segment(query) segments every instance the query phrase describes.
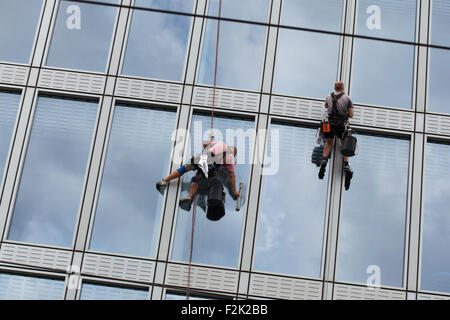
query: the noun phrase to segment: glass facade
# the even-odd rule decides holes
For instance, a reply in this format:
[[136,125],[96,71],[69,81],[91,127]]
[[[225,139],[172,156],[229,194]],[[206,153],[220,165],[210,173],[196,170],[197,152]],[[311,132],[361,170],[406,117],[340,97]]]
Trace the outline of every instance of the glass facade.
[[[218,0],[139,0],[133,1],[1,0],[0,9],[0,299],[125,299],[184,300],[192,248],[191,284],[192,298],[257,299],[450,299],[450,261],[446,246],[450,239],[448,171],[450,136],[450,110],[445,98],[450,75],[449,1],[335,0],[224,0],[219,20]],[[210,135],[218,20],[220,27],[213,127],[214,139],[237,147],[235,181],[244,185],[240,206],[230,194],[230,182],[226,179],[225,216],[216,222],[206,219],[207,185],[200,185],[194,224],[192,211],[181,210],[178,201],[188,194],[193,171],[170,183],[161,195],[154,185],[202,150]],[[339,140],[335,142],[324,180],[319,180],[313,152],[325,98],[340,79],[354,102],[355,117],[350,121],[358,140],[359,154],[349,160],[354,173],[350,189],[345,191]],[[71,280],[80,273],[80,283]]]
[[43,3],[43,0],[5,0],[0,3],[0,61],[22,63],[28,63],[31,56],[36,33]]
[[38,98],[24,163],[13,214],[7,239],[34,243],[70,247],[72,243],[83,187],[97,112],[98,104],[94,102],[64,99],[42,96]]

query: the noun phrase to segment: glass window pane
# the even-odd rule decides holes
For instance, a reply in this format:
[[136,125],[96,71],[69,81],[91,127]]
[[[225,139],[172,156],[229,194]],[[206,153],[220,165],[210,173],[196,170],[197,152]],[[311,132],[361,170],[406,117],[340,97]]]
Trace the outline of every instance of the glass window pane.
[[134,10],[124,58],[122,73],[128,75],[171,80],[180,81],[183,79],[192,17],[139,10]]
[[450,217],[449,213],[450,201],[449,193],[450,183],[450,171],[447,169],[450,162],[450,145],[431,143],[427,143],[426,148],[425,171],[423,195],[422,242],[421,272],[420,289],[434,291],[438,291],[450,293],[450,256],[448,248],[450,241]]
[[46,63],[48,66],[101,72],[105,72],[107,62],[117,13],[117,7],[77,2],[67,1],[62,0],[60,3]]
[[4,92],[0,92],[0,185],[3,180],[3,176],[6,162],[8,154],[10,147],[12,135],[16,121],[17,113],[21,97],[21,94],[15,93]]
[[281,25],[286,25],[304,28],[318,29],[337,32],[341,32],[341,24],[343,8],[343,0],[283,0],[282,4]]
[[450,46],[450,34],[448,31],[450,28],[450,8],[448,0],[431,0],[432,6],[432,12],[431,23],[432,21],[431,30],[431,43],[435,45]]
[[357,0],[358,8],[357,17],[356,34],[374,37],[407,41],[415,41],[415,32],[417,4],[417,0]]
[[[270,0],[248,0],[244,1],[240,0],[222,0],[221,17],[225,18],[229,18],[243,20],[262,22],[268,22],[268,17]],[[208,15],[218,17],[219,9],[219,0],[210,0],[209,4]]]
[[30,58],[40,16],[43,0],[0,0],[0,60],[21,63],[29,63]]
[[48,97],[39,97],[37,103],[31,132],[9,232],[8,239],[12,240],[69,247],[72,243],[73,234],[79,208],[91,146],[98,104],[79,100],[73,100]]
[[[215,141],[225,141],[228,145],[237,147],[237,153],[235,171],[237,189],[241,181],[244,185],[244,195],[240,211],[236,213],[236,202],[229,194],[229,188],[225,188],[226,195],[225,206],[226,215],[218,221],[211,221],[206,218],[205,209],[207,198],[207,188],[205,184],[200,184],[197,199],[193,254],[192,259],[194,263],[210,264],[231,267],[237,267],[241,240],[242,225],[245,211],[245,195],[247,191],[247,183],[249,171],[249,157],[253,145],[254,127],[254,122],[248,120],[232,119],[224,117],[214,116],[214,129]],[[192,208],[189,213],[179,208],[177,217],[175,238],[173,246],[172,259],[180,261],[188,261],[190,252],[190,242],[192,223]],[[191,135],[193,137],[191,147],[187,152],[189,160],[192,153],[201,153],[203,141],[209,141],[210,125],[210,116],[200,115],[193,115]],[[191,179],[195,172],[188,172],[183,178],[181,198],[187,196]],[[237,140],[235,134],[239,136]]]
[[83,283],[80,296],[80,300],[148,300],[149,293],[148,290],[136,289],[131,289],[127,288],[117,287],[106,285],[99,285],[95,284]]
[[277,174],[264,176],[261,201],[258,220],[258,227],[256,247],[254,261],[254,269],[271,272],[299,275],[307,277],[320,277],[327,191],[327,176],[324,181],[317,178],[317,167],[311,163],[312,148],[316,147],[315,138],[316,130],[294,126],[271,124],[271,131],[278,130],[279,143],[268,143],[268,155],[272,161],[278,160],[274,153],[278,153],[279,163],[279,170]]
[[168,10],[181,12],[192,13],[194,8],[195,0],[135,0],[135,7],[142,7],[158,9],[163,10]]
[[64,280],[58,280],[34,277],[1,273],[0,276],[0,300],[58,300],[63,299],[64,289]]
[[174,112],[120,105],[115,108],[114,115],[104,167],[90,246],[94,250],[150,257],[154,256],[157,249],[163,198],[155,191],[155,182],[167,173],[172,143],[171,136],[175,127],[176,113]]
[[[187,298],[185,294],[180,294],[166,293],[165,298],[165,300],[187,300]],[[207,297],[203,297],[197,296],[190,294],[189,296],[189,300],[218,300],[213,298]]]
[[[260,87],[260,82],[266,34],[266,27],[255,25],[222,21],[220,26],[219,51],[217,77],[217,86],[253,90],[258,90]],[[208,20],[203,41],[203,47],[200,64],[198,82],[204,84],[213,85],[214,79],[215,60],[217,36],[217,20]]]
[[448,85],[450,82],[450,50],[447,50],[430,48],[429,59],[429,76],[428,99],[428,104],[427,111],[445,113],[450,113],[450,108],[448,104]]
[[414,67],[414,46],[378,41],[362,39],[355,39],[354,45],[351,88],[351,94],[354,102],[374,105],[407,108],[412,108],[413,69]]
[[334,83],[337,80],[339,48],[340,37],[331,35],[293,30],[281,29],[279,33],[279,37],[274,76],[274,93],[307,97],[322,98],[326,97],[333,89]]
[[362,283],[366,283],[375,270],[379,271],[381,285],[388,286],[401,287],[403,282],[405,229],[406,221],[409,152],[410,144],[409,140],[363,135],[358,135],[359,155],[349,161],[354,173],[351,186],[349,191],[344,192],[339,227],[337,267],[337,280]]

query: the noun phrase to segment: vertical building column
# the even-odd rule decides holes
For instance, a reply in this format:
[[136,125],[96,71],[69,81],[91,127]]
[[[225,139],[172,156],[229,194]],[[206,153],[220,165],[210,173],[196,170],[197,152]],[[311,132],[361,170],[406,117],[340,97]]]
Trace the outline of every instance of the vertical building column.
[[[340,214],[342,193],[343,171],[343,158],[340,152],[341,145],[336,141],[332,154],[333,161],[330,164],[330,180],[328,186],[329,194],[329,198],[327,206],[328,218],[327,217],[325,252],[323,264],[324,279],[323,290],[323,300],[332,300],[334,287],[336,263],[337,259],[338,233]],[[347,93],[350,89],[353,41],[353,37],[347,36],[342,39],[339,63],[338,80],[343,81],[346,87]],[[344,4],[341,31],[352,36],[356,21],[355,13],[357,4],[355,0],[347,0]]]
[[429,44],[429,17],[431,9],[430,1],[422,0],[418,2],[418,8],[416,34],[416,41],[418,41],[420,45],[416,50],[416,71],[415,73],[416,77],[415,86],[416,90],[415,99],[416,113],[424,113],[426,106],[427,81],[428,61],[428,49],[427,45]]
[[428,47],[430,34],[429,22],[429,18],[431,10],[431,5],[430,1],[424,0],[418,1],[418,8],[416,34],[416,40],[420,44],[416,50],[416,58],[415,105],[415,131],[412,142],[413,152],[413,158],[411,159],[412,173],[412,177],[411,198],[408,237],[408,241],[407,264],[406,268],[407,272],[406,277],[406,289],[410,292],[417,292],[419,283],[420,245],[420,228],[422,209],[422,201],[423,167],[426,138],[424,134],[426,117],[425,113],[426,105],[428,62]]
[[128,25],[130,9],[126,7],[120,7],[116,24],[116,31],[112,40],[113,43],[109,58],[107,79],[101,102],[97,128],[94,139],[94,145],[90,160],[88,174],[85,191],[83,197],[75,239],[74,249],[81,251],[87,249],[89,231],[92,218],[93,210],[95,206],[95,199],[99,183],[98,182],[101,176],[101,171],[104,154],[105,142],[107,140],[109,124],[113,107],[113,96],[115,88],[115,77],[119,71],[120,61],[124,39]]
[[[165,193],[164,199],[165,207],[162,224],[157,259],[164,262],[168,260],[170,255],[170,244],[172,236],[175,230],[173,229],[174,219],[178,208],[176,199],[178,198],[179,186],[182,182],[182,178],[170,183]],[[177,120],[178,118],[177,131],[173,137],[175,139],[171,157],[171,164],[169,170],[171,172],[182,165],[184,152],[185,148],[189,142],[186,138],[186,134],[189,126],[190,114],[190,106],[183,104],[179,110]],[[155,270],[162,270],[158,264]]]
[[[202,34],[206,20],[200,17],[194,17],[193,23],[190,47],[188,53],[187,64],[186,68],[185,83],[187,85],[194,85],[196,77],[197,66],[201,49]],[[204,15],[207,7],[207,0],[198,0],[195,15]]]
[[406,288],[410,292],[417,292],[419,280],[420,248],[420,230],[422,207],[422,189],[423,179],[422,175],[423,169],[424,154],[426,139],[424,133],[415,133],[412,143],[413,147],[412,174],[412,193],[411,197],[409,227],[409,235],[408,239],[409,244],[408,249]]
[[[340,50],[339,68],[338,75],[338,80],[343,81],[347,89],[345,90],[349,91],[350,87],[351,73],[352,57],[353,45],[354,40],[353,37],[348,36],[344,36],[341,41]],[[355,22],[356,24],[355,10],[357,5],[355,0],[349,0],[344,2],[343,15],[343,20],[342,22],[341,31],[346,34],[353,35],[354,27]]]
[[41,24],[39,28],[35,45],[33,52],[32,59],[32,67],[38,68],[42,66],[44,62],[45,51],[47,46],[50,41],[51,28],[52,24],[52,16],[54,21],[56,18],[57,0],[46,0],[44,6],[42,17]]
[[257,120],[255,141],[255,145],[253,150],[252,163],[251,181],[249,186],[246,218],[244,222],[244,232],[241,252],[240,273],[239,286],[237,294],[240,296],[248,294],[248,287],[250,279],[249,273],[252,269],[252,265],[254,246],[254,242],[257,225],[257,217],[259,208],[260,190],[264,170],[263,165],[267,137],[269,124],[269,116],[264,114],[259,114]]
[[[272,90],[272,86],[277,45],[278,35],[278,27],[274,26],[270,26],[268,30],[267,42],[266,47],[265,58],[265,62],[263,68],[262,87],[262,91],[263,97],[271,94]],[[281,0],[272,0],[272,7],[270,19],[270,25],[279,25],[280,21],[281,7]]]

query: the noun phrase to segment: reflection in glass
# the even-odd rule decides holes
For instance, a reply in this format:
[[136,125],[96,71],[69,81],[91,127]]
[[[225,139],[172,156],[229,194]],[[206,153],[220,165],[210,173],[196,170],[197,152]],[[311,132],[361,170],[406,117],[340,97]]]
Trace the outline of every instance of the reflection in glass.
[[449,193],[450,185],[450,172],[448,168],[450,161],[450,146],[445,144],[427,143],[426,148],[425,171],[423,193],[422,243],[421,252],[422,252],[420,289],[425,290],[446,292],[450,294],[450,256],[448,248],[450,241],[450,217],[449,213],[450,201]]
[[29,62],[36,33],[43,1],[41,0],[0,0],[0,60],[11,62],[24,63]]
[[[207,188],[205,183],[199,185],[199,193],[197,200],[194,240],[194,247],[192,261],[196,263],[218,265],[232,267],[237,267],[241,240],[242,223],[245,211],[245,195],[248,187],[247,183],[249,171],[249,158],[253,143],[254,131],[254,122],[251,121],[214,116],[214,131],[215,141],[225,141],[228,145],[237,147],[235,172],[237,189],[240,182],[244,184],[244,195],[240,211],[236,212],[236,202],[229,194],[229,188],[225,188],[226,195],[225,206],[226,215],[218,221],[211,221],[206,218],[205,208],[207,197]],[[185,261],[189,260],[192,219],[192,208],[189,213],[179,208],[177,217],[176,230],[172,255],[172,260]],[[191,134],[194,138],[191,141],[191,150],[187,151],[186,157],[190,160],[190,154],[202,152],[202,143],[209,140],[210,128],[210,116],[193,115]],[[181,198],[187,196],[191,179],[194,175],[194,171],[184,175],[182,186]],[[237,134],[238,138],[233,134]]]
[[350,190],[343,193],[343,203],[340,217],[337,264],[337,280],[362,283],[366,283],[375,270],[380,277],[381,285],[385,286],[402,287],[403,279],[407,193],[409,153],[410,144],[409,140],[372,136],[358,135],[359,155],[349,161],[354,173]]
[[80,300],[148,300],[149,293],[148,290],[126,288],[109,286],[110,285],[101,285],[95,284],[83,283],[81,290]]
[[283,0],[282,2],[281,25],[286,25],[304,28],[318,29],[337,32],[341,31],[341,24],[343,5],[343,0]]
[[339,36],[285,29],[280,29],[274,76],[274,93],[307,97],[322,98],[326,97],[333,89],[334,82],[336,81],[338,69],[339,43]]
[[45,97],[39,97],[37,103],[29,141],[9,233],[8,239],[27,242],[69,247],[71,245],[82,192],[97,112],[97,103],[83,101]]
[[105,72],[106,64],[108,59],[117,11],[117,7],[70,1],[61,1],[59,7],[48,55],[46,65],[49,66],[100,72]]
[[127,106],[116,106],[106,156],[90,246],[94,250],[150,257],[154,256],[157,248],[162,207],[162,198],[155,188],[155,182],[167,174],[171,148],[172,144],[171,137],[175,124],[176,113],[174,112]]
[[429,55],[429,74],[428,97],[428,104],[427,111],[445,113],[450,113],[450,107],[448,103],[448,91],[450,80],[450,50],[430,48]]
[[[311,163],[312,150],[316,146],[315,139],[316,130],[312,129],[286,125],[272,124],[271,130],[278,130],[280,139],[278,145],[269,145],[268,149],[279,153],[279,172],[275,175],[265,176],[263,182],[263,188],[259,213],[257,238],[253,269],[257,270],[319,278],[320,277],[327,190],[327,176],[323,181],[317,178],[317,167]],[[275,156],[267,154],[270,158]]]
[[380,41],[361,39],[355,39],[354,45],[351,88],[351,94],[354,102],[375,105],[394,107],[408,108],[412,108],[413,69],[414,65],[414,46]]
[[[222,21],[220,27],[219,50],[217,77],[217,86],[253,90],[258,90],[260,86],[260,81],[266,35],[266,27],[257,25]],[[203,41],[203,47],[200,64],[198,82],[204,84],[212,85],[214,81],[215,58],[217,35],[217,20],[208,20]]]
[[64,289],[64,280],[58,280],[10,274],[0,273],[0,300],[56,300],[63,299]]
[[403,0],[399,1],[393,0],[357,0],[358,8],[357,17],[356,34],[374,37],[410,41],[414,41],[415,36],[416,14],[417,0]]
[[178,81],[182,81],[188,44],[190,28],[192,17],[139,10],[134,10],[124,58],[122,73],[128,75],[171,80]]
[[448,31],[450,28],[450,8],[448,0],[431,0],[432,5],[431,28],[431,43],[434,45],[450,46],[450,34]]
[[[222,0],[221,17],[242,20],[262,22],[268,22],[268,17],[270,0],[248,0],[244,1],[240,0]],[[209,4],[208,15],[217,17],[219,12],[219,0],[210,0]]]
[[135,7],[143,7],[164,10],[177,11],[179,12],[192,13],[194,8],[195,0],[135,0]]
[[18,109],[20,101],[21,95],[17,93],[3,92],[0,91],[0,186],[2,181],[6,162],[10,146],[11,140],[12,135],[15,124]]

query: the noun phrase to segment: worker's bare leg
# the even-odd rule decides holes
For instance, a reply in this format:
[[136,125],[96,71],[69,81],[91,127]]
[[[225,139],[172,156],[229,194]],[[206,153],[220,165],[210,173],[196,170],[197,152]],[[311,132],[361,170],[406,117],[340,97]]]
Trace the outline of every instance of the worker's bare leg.
[[333,138],[328,138],[326,141],[324,148],[323,155],[319,172],[319,179],[323,179],[326,171],[326,167],[328,160],[329,155],[330,155],[333,144]]
[[190,184],[190,189],[188,194],[187,197],[180,199],[179,204],[182,209],[188,211],[190,211],[192,203],[193,203],[195,195],[197,194],[198,188],[198,182],[194,181]]
[[[163,179],[161,180],[168,182],[177,178],[180,178],[182,175],[182,173],[180,173],[180,169],[173,171],[170,175]],[[184,167],[185,168],[185,172],[188,172],[194,169],[193,167],[187,164],[181,167],[183,168]]]

